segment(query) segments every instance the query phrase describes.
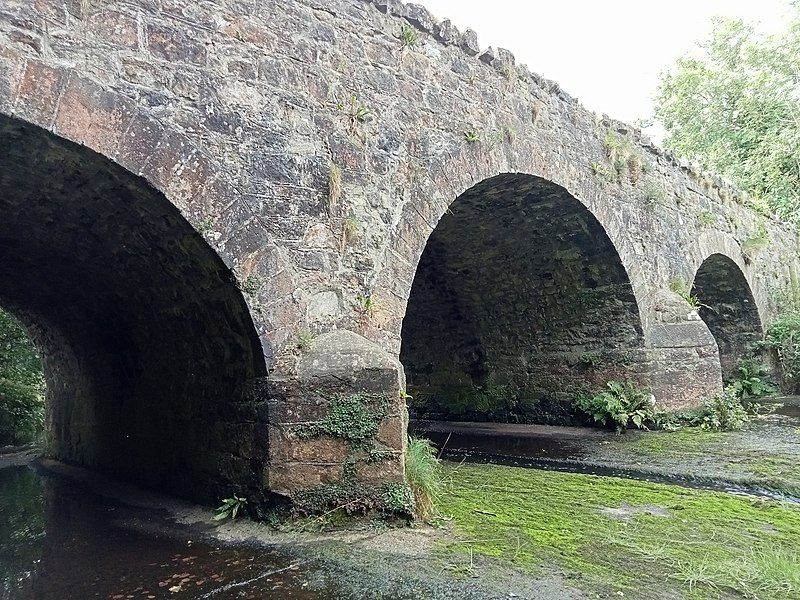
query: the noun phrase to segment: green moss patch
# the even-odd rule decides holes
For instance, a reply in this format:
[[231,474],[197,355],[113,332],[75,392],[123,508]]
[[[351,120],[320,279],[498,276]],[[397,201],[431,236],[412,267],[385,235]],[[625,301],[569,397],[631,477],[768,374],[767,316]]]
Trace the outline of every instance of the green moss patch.
[[[602,450],[602,457],[631,468],[640,463],[651,466],[663,465],[665,471],[684,471],[689,475],[706,476],[735,483],[768,489],[793,496],[800,496],[800,472],[796,467],[800,458],[795,445],[789,439],[777,444],[776,433],[765,426],[749,432],[711,432],[696,428],[687,428],[674,432],[630,432],[626,435],[607,440]],[[768,439],[772,442],[768,447],[755,443]]]
[[455,539],[440,548],[450,562],[479,554],[513,564],[533,574],[557,567],[576,579],[580,587],[599,592],[622,592],[628,597],[654,598],[654,584],[660,595],[668,586],[690,599],[730,597],[773,599],[800,598],[800,508],[791,505],[744,498],[726,494],[606,477],[551,472],[487,465],[446,465],[441,502],[443,511],[452,516]]
[[369,400],[362,395],[357,394],[331,400],[325,418],[318,422],[305,425],[297,433],[304,437],[312,437],[320,435],[324,435],[347,440],[354,449],[361,450],[368,450],[374,446],[374,440],[386,411],[385,399],[378,403],[372,402],[371,406]]

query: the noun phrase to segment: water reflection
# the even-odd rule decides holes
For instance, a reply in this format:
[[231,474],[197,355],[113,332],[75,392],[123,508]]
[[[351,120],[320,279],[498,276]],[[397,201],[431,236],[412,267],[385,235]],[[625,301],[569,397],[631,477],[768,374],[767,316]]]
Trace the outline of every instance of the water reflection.
[[0,599],[5,600],[30,595],[34,574],[40,563],[45,528],[42,502],[43,486],[27,467],[14,467],[0,470]]
[[177,598],[281,598],[304,599],[332,597],[332,591],[315,579],[312,567],[274,549],[259,547],[221,547],[194,539],[191,531],[171,523],[164,515],[150,509],[138,509],[107,501],[63,480],[39,475],[31,467],[0,468],[0,600],[94,598],[128,599]]

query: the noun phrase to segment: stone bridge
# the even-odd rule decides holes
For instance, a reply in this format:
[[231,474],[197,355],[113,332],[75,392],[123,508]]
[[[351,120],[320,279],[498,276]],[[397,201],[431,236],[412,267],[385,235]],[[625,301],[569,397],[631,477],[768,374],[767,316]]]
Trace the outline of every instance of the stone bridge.
[[[653,146],[634,128],[587,111],[555,83],[532,73],[505,50],[480,50],[475,33],[435,19],[421,6],[387,0],[4,0],[0,9],[0,300],[26,322],[43,353],[49,394],[48,452],[63,460],[99,468],[211,503],[231,492],[289,497],[301,511],[359,496],[365,504],[397,506],[408,500],[402,483],[408,395],[418,415],[568,423],[570,398],[613,379],[634,378],[650,388],[663,409],[690,405],[714,394],[775,314],[776,299],[796,275],[799,243],[794,230],[754,211],[744,194]],[[698,311],[686,300],[692,293],[703,305]]]

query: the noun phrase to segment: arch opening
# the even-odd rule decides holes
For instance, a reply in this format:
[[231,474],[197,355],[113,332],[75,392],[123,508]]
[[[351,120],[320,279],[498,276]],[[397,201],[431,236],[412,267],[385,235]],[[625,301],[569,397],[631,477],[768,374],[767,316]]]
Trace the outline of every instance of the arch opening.
[[752,345],[763,338],[763,330],[757,307],[748,282],[738,265],[730,258],[721,254],[712,254],[702,263],[695,276],[691,293],[699,302],[698,314],[708,327],[717,344],[723,381],[727,383],[735,378],[739,363],[744,359],[756,356]]
[[578,393],[600,390],[610,380],[634,379],[646,385],[648,373],[642,328],[637,305],[628,276],[614,245],[591,212],[563,188],[538,177],[506,173],[481,182],[457,198],[429,238],[418,265],[402,327],[401,360],[405,368],[412,401],[409,408],[414,418],[568,424],[584,422],[571,406]]
[[255,443],[253,425],[236,400],[246,381],[267,374],[262,350],[249,311],[228,267],[163,194],[107,158],[17,119],[0,117],[0,302],[24,322],[41,352],[47,388],[46,428],[50,452],[55,458],[101,469],[199,500],[214,501],[223,485],[252,476],[254,462],[266,454],[266,441]]

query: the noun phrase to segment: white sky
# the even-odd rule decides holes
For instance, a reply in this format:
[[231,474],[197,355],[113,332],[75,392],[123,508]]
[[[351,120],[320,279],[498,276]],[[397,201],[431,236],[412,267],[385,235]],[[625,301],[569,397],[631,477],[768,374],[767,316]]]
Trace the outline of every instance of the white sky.
[[625,0],[553,0],[545,2],[530,0],[414,0],[425,5],[439,19],[448,18],[462,30],[468,27],[477,31],[481,48],[500,46],[512,50],[519,63],[527,64],[531,70],[554,80],[589,109],[629,122],[650,116],[659,73],[672,65],[676,58],[695,47],[709,32],[713,15],[741,18],[771,32],[782,29],[787,17],[788,0],[673,0],[669,1]]

